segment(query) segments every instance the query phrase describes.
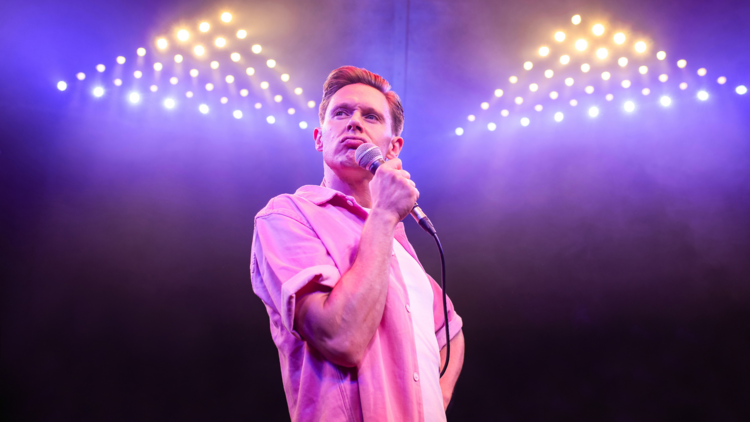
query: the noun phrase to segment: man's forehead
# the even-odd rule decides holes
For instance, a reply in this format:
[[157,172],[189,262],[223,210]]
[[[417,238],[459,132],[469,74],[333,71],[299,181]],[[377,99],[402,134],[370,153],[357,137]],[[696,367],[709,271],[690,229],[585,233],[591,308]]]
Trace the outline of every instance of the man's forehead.
[[344,86],[335,93],[332,97],[329,106],[329,111],[334,105],[365,106],[377,109],[386,114],[388,110],[388,102],[384,94],[375,88],[364,84],[358,83]]

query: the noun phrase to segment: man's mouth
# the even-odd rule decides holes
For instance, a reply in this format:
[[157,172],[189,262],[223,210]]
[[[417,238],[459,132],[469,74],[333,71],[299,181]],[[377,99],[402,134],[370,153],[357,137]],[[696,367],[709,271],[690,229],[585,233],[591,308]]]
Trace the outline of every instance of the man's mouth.
[[362,138],[356,137],[345,137],[342,142],[345,147],[350,149],[354,149],[358,148],[358,147],[363,144],[368,142]]

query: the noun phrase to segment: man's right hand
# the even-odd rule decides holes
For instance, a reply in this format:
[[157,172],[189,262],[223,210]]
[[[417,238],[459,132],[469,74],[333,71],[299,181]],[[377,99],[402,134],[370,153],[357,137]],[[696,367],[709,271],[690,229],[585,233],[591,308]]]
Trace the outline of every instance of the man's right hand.
[[373,213],[382,213],[392,216],[395,220],[394,224],[402,220],[409,214],[416,203],[420,192],[416,189],[415,184],[410,178],[410,174],[406,171],[402,169],[402,163],[400,159],[395,158],[386,162],[379,167],[369,185],[371,195],[373,203]]

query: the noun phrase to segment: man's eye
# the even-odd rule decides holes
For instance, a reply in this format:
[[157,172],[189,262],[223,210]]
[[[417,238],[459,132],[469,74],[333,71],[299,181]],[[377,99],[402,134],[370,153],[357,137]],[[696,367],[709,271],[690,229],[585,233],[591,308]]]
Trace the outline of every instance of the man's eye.
[[377,120],[379,118],[376,115],[372,114],[368,115],[367,114],[366,118],[371,119]]
[[337,110],[334,114],[334,116],[339,116],[344,115],[344,112],[340,110],[338,112]]

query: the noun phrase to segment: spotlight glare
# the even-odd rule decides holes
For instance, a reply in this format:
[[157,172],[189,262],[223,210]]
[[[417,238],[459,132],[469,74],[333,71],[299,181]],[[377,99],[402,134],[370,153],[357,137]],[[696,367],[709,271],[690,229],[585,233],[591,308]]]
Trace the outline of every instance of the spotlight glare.
[[295,87],[294,93],[297,95],[301,95],[303,91],[302,88],[298,87],[296,89]]
[[191,69],[189,73],[191,77],[197,77],[199,75],[199,71],[196,69]]
[[593,118],[598,116],[599,114],[599,109],[596,107],[591,107],[588,111],[589,116]]
[[659,79],[660,82],[665,83],[668,79],[668,75],[666,74],[661,74],[658,79]]
[[174,56],[174,61],[177,63],[181,63],[183,60],[183,56],[179,54],[178,54]]
[[142,72],[138,70],[137,69],[134,73],[134,77],[137,79],[140,79],[142,76]]
[[57,89],[61,91],[65,91],[67,88],[67,83],[64,81],[59,81],[57,84]]
[[583,51],[587,48],[588,44],[586,40],[584,39],[578,39],[575,44],[575,48],[580,51]]
[[185,95],[186,95],[187,98],[191,98],[193,97],[193,93],[191,91],[187,91]]
[[178,82],[178,78],[176,77],[171,77],[170,80],[169,80],[172,85],[176,85]]
[[189,36],[189,32],[187,30],[183,29],[182,29],[177,32],[177,36],[178,40],[183,41],[184,41],[188,40]]
[[118,56],[116,59],[117,63],[120,64],[124,64],[126,62],[126,58],[123,56]]
[[603,72],[601,76],[603,80],[608,80],[612,77],[611,76],[610,72],[605,72],[607,71]]
[[525,70],[531,70],[533,67],[533,63],[529,61],[528,61],[524,63],[523,66]]
[[140,101],[140,97],[139,93],[135,92],[133,92],[129,94],[129,101],[134,104],[139,102]]
[[551,99],[555,100],[556,99],[558,98],[558,93],[556,91],[552,91],[549,95]]
[[223,22],[227,23],[231,21],[232,20],[232,16],[231,13],[227,12],[223,12],[220,17]]
[[163,69],[163,65],[161,63],[157,62],[155,63],[154,63],[153,67],[155,71],[161,71]]
[[225,77],[225,81],[230,84],[234,82],[234,77],[232,75],[228,75]]
[[250,67],[249,66],[246,70],[247,75],[251,75],[250,76],[254,75],[255,72],[254,68]]
[[578,103],[577,100],[573,99],[571,100],[570,101],[570,105],[574,107],[577,106]]
[[102,87],[95,87],[93,90],[93,95],[96,97],[102,97],[104,94],[104,88]]
[[649,95],[650,94],[650,90],[649,88],[645,88],[642,90],[642,94],[645,96]]
[[151,92],[156,92],[158,89],[159,88],[155,85],[151,85],[150,88]]
[[535,92],[538,90],[538,85],[535,83],[531,83],[529,87],[530,91]]
[[599,59],[605,59],[608,55],[608,50],[605,48],[599,48],[598,50],[597,48],[596,54]]
[[294,108],[289,108],[287,111],[288,114],[290,115],[294,115],[296,111]]
[[560,57],[560,63],[564,65],[566,65],[570,62],[570,58],[568,55],[564,55]]
[[199,29],[201,32],[205,32],[209,31],[210,27],[210,24],[207,22],[203,22],[199,24]]
[[487,110],[489,107],[489,103],[487,102],[482,102],[480,106],[483,110]]
[[622,57],[618,59],[618,63],[621,67],[625,67],[628,63],[628,59],[624,57]]
[[240,54],[236,52],[235,52],[230,55],[231,60],[235,62],[238,62],[241,58]]
[[590,95],[591,93],[592,95],[594,91],[594,87],[592,86],[588,86],[586,87],[585,88],[585,92]]
[[574,25],[577,25],[581,23],[581,16],[579,15],[574,15],[571,20]]
[[686,64],[686,60],[682,59],[680,60],[678,60],[677,65],[679,68],[685,68],[687,63]]
[[237,119],[241,119],[243,116],[243,114],[241,110],[234,110],[233,113],[233,117]]
[[561,42],[565,40],[565,33],[561,31],[559,31],[555,33],[554,38],[556,41]]
[[569,78],[571,77],[565,79],[565,83],[567,86],[571,86],[575,83],[574,82],[573,78]]
[[113,83],[117,86],[121,86],[122,84],[122,80],[118,78],[113,81]]
[[205,49],[203,46],[199,45],[198,45],[194,47],[194,52],[197,56],[201,56],[205,53]]
[[307,129],[308,125],[306,121],[302,121],[299,123],[299,127],[302,129]]
[[259,54],[262,50],[262,49],[261,45],[257,44],[254,44],[251,49],[254,54]]
[[258,102],[259,103],[255,103],[254,107],[256,108],[254,109],[258,109],[262,108],[262,104]]
[[627,112],[633,112],[635,108],[635,104],[631,101],[626,101],[623,106],[624,110]]
[[240,95],[243,97],[247,97],[249,95],[249,91],[247,89],[244,89],[240,90]]
[[707,74],[707,70],[704,68],[700,68],[699,70],[698,68],[697,74],[700,76],[705,76]]
[[543,106],[540,104],[539,104],[534,107],[535,111],[540,112],[543,110]]
[[702,101],[706,101],[709,97],[709,94],[705,91],[699,91],[697,94],[698,99]]
[[163,50],[163,49],[167,48],[168,44],[167,40],[164,38],[160,38],[156,41],[156,45],[158,48]]
[[175,104],[175,102],[173,99],[169,98],[166,98],[163,103],[166,108],[169,109],[170,109],[174,108]]
[[610,93],[605,96],[605,99],[608,101],[612,101],[614,97],[613,98],[613,94]]
[[210,63],[210,67],[215,70],[216,69],[218,69],[220,64],[219,63],[218,61],[213,61]]
[[599,24],[595,24],[592,29],[593,34],[596,36],[601,36],[604,32],[605,29],[603,25]]
[[554,119],[556,122],[560,122],[563,120],[564,116],[562,112],[556,112],[554,115]]
[[520,121],[521,125],[525,127],[529,125],[530,123],[530,119],[523,117]]
[[467,120],[471,122],[475,121],[476,119],[477,118],[473,115],[469,115],[468,117],[467,115]]
[[686,82],[681,82],[683,83],[680,83],[679,87],[682,91],[683,90],[687,89],[688,85]]
[[515,103],[518,105],[522,104],[523,102],[523,98],[521,97],[516,97],[515,99]]
[[589,72],[590,68],[590,65],[586,63],[585,63],[581,65],[581,71],[585,73]]
[[288,82],[290,79],[290,75],[285,73],[286,74],[282,74],[281,77],[280,77],[283,82]]
[[276,65],[276,61],[272,59],[268,59],[266,63],[269,68],[274,68]]
[[489,131],[495,131],[497,127],[497,125],[493,122],[489,122],[491,123],[488,123],[487,127]]
[[460,127],[457,127],[455,130],[455,134],[458,136],[462,136],[464,133],[464,129]]
[[727,78],[723,76],[722,76],[717,79],[717,83],[719,83],[721,85],[725,84],[727,80]]
[[136,52],[137,52],[137,55],[141,57],[145,56],[146,52],[146,49],[142,47],[140,48],[138,48]]
[[247,35],[247,31],[243,29],[242,29],[238,31],[236,35],[238,39],[245,39]]
[[96,70],[101,73],[105,71],[105,66],[103,64],[99,64],[96,66]]
[[621,32],[614,34],[614,42],[619,45],[623,44],[625,42],[626,38],[625,34]]
[[648,71],[648,67],[644,65],[643,65],[639,67],[639,73],[645,75]]
[[260,83],[260,84],[261,89],[265,89],[264,90],[268,88],[269,87],[269,83],[266,81],[264,81]]
[[745,85],[739,85],[741,86],[737,86],[735,90],[737,94],[742,95],[746,94],[747,92],[747,87],[743,86]]
[[221,97],[220,100],[221,104],[227,104],[228,100],[228,98],[226,97]]
[[504,93],[502,89],[497,89],[494,91],[494,95],[497,97],[502,97]]
[[208,91],[212,91],[214,87],[215,86],[211,83],[207,83],[205,86],[205,89]]
[[660,102],[662,106],[667,107],[671,104],[671,100],[670,97],[666,96],[662,96],[660,99]]
[[266,119],[269,124],[274,124],[276,120],[275,120],[274,116],[268,116]]
[[209,107],[205,104],[201,104],[199,107],[199,111],[203,114],[207,114],[209,111]]
[[544,57],[545,56],[546,56],[549,54],[550,50],[548,47],[544,46],[539,49],[539,54]]
[[218,37],[215,41],[215,45],[220,48],[223,48],[226,44],[226,40],[222,37]]
[[554,74],[553,70],[549,69],[545,71],[544,74],[546,78],[552,78]]
[[315,101],[310,100],[307,104],[309,108],[314,108],[316,105]]
[[86,76],[85,75],[83,72],[80,72],[76,74],[77,79],[80,80],[84,80]]
[[281,95],[275,95],[274,97],[274,101],[278,103],[282,101],[282,99],[283,99]]
[[628,80],[623,80],[621,84],[622,87],[627,89],[628,88],[631,86],[631,82]]
[[512,76],[509,78],[509,82],[513,84],[517,83],[518,79],[516,76]]
[[635,44],[635,49],[638,53],[642,53],[646,51],[647,47],[646,43],[642,41],[640,41]]
[[656,53],[656,56],[658,60],[664,60],[666,57],[666,52],[664,51],[660,51]]
[[502,115],[500,116],[507,117],[509,115],[509,111],[507,109],[503,109],[500,114]]

